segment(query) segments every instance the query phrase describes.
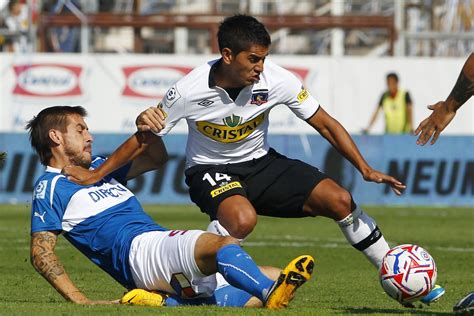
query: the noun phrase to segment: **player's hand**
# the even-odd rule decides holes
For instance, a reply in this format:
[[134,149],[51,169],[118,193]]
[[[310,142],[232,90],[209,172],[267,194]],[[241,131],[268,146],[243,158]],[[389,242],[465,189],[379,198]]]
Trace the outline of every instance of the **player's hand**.
[[165,115],[163,111],[158,107],[151,107],[140,113],[136,119],[136,125],[139,132],[144,132],[151,131],[155,133],[159,133],[165,126]]
[[97,170],[89,170],[79,166],[71,165],[67,165],[62,169],[62,173],[67,175],[69,180],[82,185],[88,185],[93,184],[99,181],[103,177],[98,174]]
[[367,181],[379,183],[385,183],[391,186],[391,187],[395,194],[400,195],[402,194],[403,190],[405,190],[406,186],[398,180],[391,176],[385,174],[376,170],[370,169],[370,170],[365,173],[364,172],[363,178]]
[[446,102],[441,101],[433,105],[428,106],[428,110],[429,109],[433,111],[430,116],[421,122],[415,131],[415,135],[419,135],[416,143],[419,145],[425,145],[431,138],[431,145],[433,145],[437,140],[440,134],[446,127],[451,121],[454,117],[456,113],[455,111],[449,109]]

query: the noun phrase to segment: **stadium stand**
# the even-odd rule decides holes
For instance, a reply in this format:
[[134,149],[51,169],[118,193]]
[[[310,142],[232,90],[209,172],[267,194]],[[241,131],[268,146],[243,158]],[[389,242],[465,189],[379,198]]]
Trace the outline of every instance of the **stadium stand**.
[[[225,16],[239,12],[258,16],[270,29],[274,40],[273,53],[288,54],[387,56],[463,56],[474,49],[474,0],[380,0],[287,0],[169,0],[165,1],[137,0],[91,1],[69,0],[45,1],[30,0],[26,1],[5,1],[0,1],[1,17],[0,41],[5,52],[14,50],[9,43],[17,43],[23,37],[25,44],[16,50],[46,52],[118,52],[201,54],[217,53],[217,48],[214,39],[218,22]],[[9,15],[9,2],[18,2],[25,11],[24,16],[33,17],[32,21],[21,30],[5,24]]]

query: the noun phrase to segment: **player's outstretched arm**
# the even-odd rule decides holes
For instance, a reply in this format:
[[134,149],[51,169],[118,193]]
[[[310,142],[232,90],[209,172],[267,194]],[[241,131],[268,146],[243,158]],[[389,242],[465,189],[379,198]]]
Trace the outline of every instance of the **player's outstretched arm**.
[[74,165],[69,165],[63,168],[62,172],[68,175],[68,179],[77,183],[85,185],[96,183],[101,179],[114,171],[132,161],[132,165],[127,175],[127,179],[131,179],[146,171],[157,169],[167,161],[167,153],[161,138],[150,132],[137,132],[124,142],[101,166],[94,170],[90,170]]
[[63,168],[62,172],[67,175],[70,180],[83,185],[87,185],[95,183],[107,175],[128,163],[132,161],[132,165],[126,176],[127,180],[131,179],[145,172],[157,169],[163,165],[168,159],[167,151],[160,137],[155,135],[161,131],[164,127],[165,113],[158,107],[151,107],[140,113],[136,120],[136,123],[138,132],[133,135],[126,141],[98,168],[92,171],[78,166],[69,165]]
[[471,54],[464,65],[454,87],[448,97],[445,101],[440,101],[433,105],[428,106],[429,109],[433,111],[430,116],[421,122],[415,131],[415,135],[419,135],[417,140],[417,144],[424,145],[431,139],[431,144],[434,144],[437,140],[440,134],[447,126],[451,122],[455,115],[457,110],[474,94],[474,53]]
[[168,154],[165,146],[161,137],[149,132],[136,133],[136,134],[143,139],[138,139],[143,144],[145,144],[140,153],[136,154],[135,158],[132,160],[132,164],[127,174],[126,179],[129,180],[134,178],[143,173],[154,170],[158,169],[166,163],[168,159]]
[[338,121],[333,118],[320,107],[316,114],[306,121],[324,137],[347,159],[358,169],[363,176],[365,180],[378,183],[385,183],[389,184],[394,192],[398,195],[407,187],[396,179],[390,176],[371,168],[363,157],[349,134],[343,126]]
[[94,301],[89,299],[73,284],[56,255],[54,251],[57,240],[57,236],[54,232],[46,231],[33,233],[31,236],[31,247],[30,245],[31,262],[36,271],[44,277],[65,299],[77,304],[114,304],[119,302],[117,301]]

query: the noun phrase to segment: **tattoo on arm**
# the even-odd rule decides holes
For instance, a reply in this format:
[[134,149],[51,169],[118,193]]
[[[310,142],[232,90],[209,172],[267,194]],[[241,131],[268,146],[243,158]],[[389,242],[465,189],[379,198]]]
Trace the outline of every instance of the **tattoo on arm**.
[[56,244],[57,237],[54,233],[48,232],[40,232],[32,234],[31,245],[31,262],[37,271],[42,275],[50,282],[54,282],[57,278],[65,273],[64,269],[56,256],[54,252],[54,248]]
[[464,104],[473,94],[474,96],[474,81],[470,80],[464,73],[464,71],[462,71],[459,76],[457,81],[450,95],[458,104],[457,108],[458,108]]

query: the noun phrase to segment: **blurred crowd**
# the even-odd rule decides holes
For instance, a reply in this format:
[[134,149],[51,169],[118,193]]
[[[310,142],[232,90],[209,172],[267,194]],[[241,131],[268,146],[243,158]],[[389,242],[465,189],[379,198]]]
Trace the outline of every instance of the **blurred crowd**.
[[0,45],[3,46],[3,50],[9,52],[18,51],[20,52],[28,50],[28,34],[30,26],[30,20],[29,11],[27,5],[17,0],[0,0]]
[[[77,14],[87,15],[107,12],[119,15],[127,14],[144,15],[212,15],[225,16],[239,12],[254,15],[278,15],[283,16],[298,15],[326,16],[331,14],[332,5],[337,2],[342,3],[342,15],[364,15],[395,16],[400,1],[395,0],[205,0],[0,0],[0,51],[13,52],[32,52],[37,51],[60,52],[78,52],[80,48],[80,28],[62,27],[49,28],[45,34],[47,39],[40,50],[37,40],[37,33],[40,15]],[[406,35],[405,56],[463,56],[474,49],[474,0],[405,0],[404,4],[402,33]],[[207,29],[186,28],[187,35],[185,36],[187,51],[177,52],[175,42],[184,39],[176,37],[176,28],[140,28],[140,35],[143,39],[143,53],[181,53],[196,54],[209,53],[210,42],[212,37]],[[278,30],[271,30],[274,39],[273,52],[284,54],[309,54],[326,55],[331,53],[331,29],[302,30],[283,27]],[[380,29],[344,29],[345,54],[380,56],[387,55],[387,30]],[[89,28],[90,52],[134,52],[133,38],[136,30],[125,27],[118,28]]]

